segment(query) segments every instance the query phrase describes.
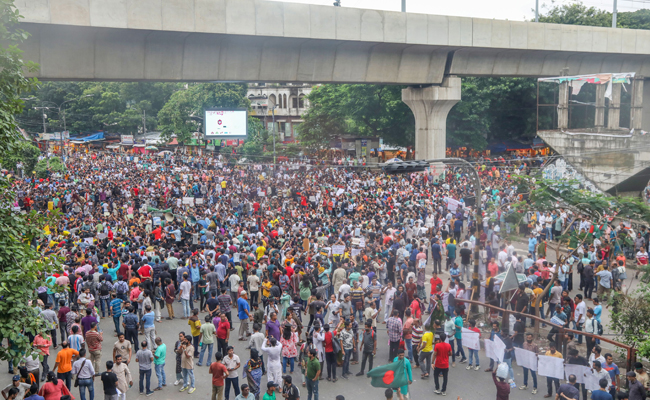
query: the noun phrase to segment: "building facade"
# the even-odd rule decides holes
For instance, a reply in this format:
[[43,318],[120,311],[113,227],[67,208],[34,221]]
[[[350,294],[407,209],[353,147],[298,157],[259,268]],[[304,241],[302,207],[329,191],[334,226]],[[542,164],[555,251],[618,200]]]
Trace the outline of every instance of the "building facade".
[[312,89],[312,85],[297,83],[283,83],[278,84],[258,83],[248,85],[248,97],[251,102],[251,110],[249,114],[261,120],[266,129],[278,132],[278,139],[284,143],[292,143],[297,141],[298,133],[296,128],[303,122],[302,117],[309,107],[307,96],[309,95]]

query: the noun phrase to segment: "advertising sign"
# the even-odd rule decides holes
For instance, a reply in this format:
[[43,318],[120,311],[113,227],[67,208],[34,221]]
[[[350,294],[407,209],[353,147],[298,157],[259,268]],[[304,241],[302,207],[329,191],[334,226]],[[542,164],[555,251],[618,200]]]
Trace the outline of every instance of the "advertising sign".
[[205,112],[204,125],[205,123],[205,139],[245,139],[247,135],[247,109],[207,109]]

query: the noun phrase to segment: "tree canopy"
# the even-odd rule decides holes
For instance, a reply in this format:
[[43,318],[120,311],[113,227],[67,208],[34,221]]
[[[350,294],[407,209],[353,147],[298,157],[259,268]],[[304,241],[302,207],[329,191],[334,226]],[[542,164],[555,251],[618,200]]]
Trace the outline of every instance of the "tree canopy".
[[179,142],[185,142],[190,139],[193,132],[201,131],[203,120],[203,113],[206,108],[216,107],[233,108],[248,108],[251,102],[246,98],[247,88],[246,84],[223,83],[203,83],[199,84],[188,84],[186,88],[173,93],[169,99],[158,113],[159,123],[159,128],[166,137],[176,134]]
[[407,105],[401,101],[401,90],[404,86],[394,86],[351,84],[328,84],[314,88],[309,96],[310,108],[304,116],[304,122],[298,127],[301,143],[306,146],[316,148],[328,146],[331,138],[340,135],[347,135],[377,137],[381,137],[388,143],[407,146],[412,144],[414,140],[414,129],[415,123],[413,115]]
[[[0,296],[3,300],[0,304],[0,341],[8,338],[9,346],[0,346],[0,359],[7,360],[13,359],[15,364],[26,354],[32,353],[33,349],[28,334],[34,334],[45,331],[44,320],[40,317],[37,309],[29,303],[35,298],[37,288],[45,285],[45,274],[53,272],[60,265],[57,257],[43,258],[34,244],[43,239],[45,226],[51,225],[57,217],[56,212],[48,215],[38,214],[34,211],[26,214],[13,212],[13,204],[15,198],[9,177],[0,174],[0,256]],[[12,1],[6,0],[0,3],[0,76],[0,154],[20,151],[22,137],[18,130],[18,123],[15,116],[21,114],[24,104],[21,98],[34,89],[36,81],[24,78],[23,69],[35,71],[36,64],[23,62],[22,53],[17,46],[29,35],[16,27],[19,15]]]

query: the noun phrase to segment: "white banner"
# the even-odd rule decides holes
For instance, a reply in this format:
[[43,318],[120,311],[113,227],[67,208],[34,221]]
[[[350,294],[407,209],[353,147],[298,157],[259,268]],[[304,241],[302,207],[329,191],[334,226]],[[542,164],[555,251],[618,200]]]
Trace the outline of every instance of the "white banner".
[[536,372],[538,368],[537,356],[534,352],[520,348],[516,347],[514,348],[516,360],[518,365]]
[[462,328],[462,340],[464,345],[473,350],[480,350],[480,338],[479,340],[480,334],[465,328]]
[[192,197],[183,197],[182,202],[182,204],[193,205],[194,205],[194,198]]
[[564,379],[564,359],[551,356],[545,356],[540,355],[538,358],[538,374],[542,376],[550,377],[560,379]]
[[345,251],[345,246],[343,245],[336,245],[332,246],[332,254],[335,255],[343,255]]
[[579,365],[567,364],[564,366],[565,370],[565,377],[568,382],[570,375],[576,375],[576,382],[582,384],[587,382],[587,378],[592,374],[590,367]]

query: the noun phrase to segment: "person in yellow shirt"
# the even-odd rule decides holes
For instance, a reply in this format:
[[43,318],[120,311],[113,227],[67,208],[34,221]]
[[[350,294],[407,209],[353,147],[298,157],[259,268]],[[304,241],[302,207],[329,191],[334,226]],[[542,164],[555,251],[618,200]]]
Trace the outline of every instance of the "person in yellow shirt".
[[257,260],[260,260],[265,253],[266,249],[263,245],[261,245],[257,247],[255,251],[257,256]]
[[198,318],[199,311],[196,307],[192,312],[192,316],[188,320],[188,324],[191,328],[191,332],[192,336],[194,349],[195,349],[194,353],[194,357],[199,357],[199,346],[201,330],[201,323],[199,317]]
[[418,345],[419,359],[423,374],[420,377],[424,378],[428,377],[430,372],[434,341],[434,336],[431,331],[427,331],[423,334],[419,347]]
[[262,294],[263,298],[269,298],[270,296],[270,289],[272,288],[272,284],[267,276],[266,275],[263,279],[262,286]]
[[[554,384],[556,393],[559,388],[560,383],[558,378],[547,377],[547,385],[548,393],[543,397],[551,397],[552,395],[551,391]],[[549,350],[544,355],[562,359],[563,357],[560,352],[556,350],[556,344],[553,342],[549,342]]]

